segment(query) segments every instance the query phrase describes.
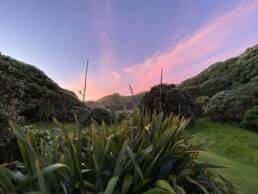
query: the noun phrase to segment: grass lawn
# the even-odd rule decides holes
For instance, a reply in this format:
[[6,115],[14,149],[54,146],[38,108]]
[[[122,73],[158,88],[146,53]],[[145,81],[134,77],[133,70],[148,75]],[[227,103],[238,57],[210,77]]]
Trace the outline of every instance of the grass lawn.
[[206,119],[199,119],[194,127],[192,127],[186,130],[187,133],[196,135],[194,141],[199,143],[203,143],[207,145],[207,149],[200,155],[200,160],[210,163],[226,166],[228,168],[218,169],[217,171],[222,174],[228,179],[233,182],[242,194],[258,194],[258,134],[253,132],[242,129],[238,126],[233,124],[227,124],[216,122],[212,122]]

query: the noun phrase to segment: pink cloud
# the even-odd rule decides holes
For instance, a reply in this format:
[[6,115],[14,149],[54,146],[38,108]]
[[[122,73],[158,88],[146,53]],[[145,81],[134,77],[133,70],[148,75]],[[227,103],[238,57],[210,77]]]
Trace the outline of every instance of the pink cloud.
[[111,74],[115,80],[119,80],[120,81],[121,80],[121,76],[120,73],[116,72],[117,71],[112,71]]
[[93,6],[96,21],[102,21],[100,22],[94,22],[95,26],[92,27],[97,28],[96,32],[98,32],[98,35],[101,43],[100,58],[99,62],[103,71],[108,70],[110,66],[114,65],[114,59],[115,59],[114,55],[114,51],[112,45],[111,38],[110,40],[110,35],[112,32],[113,21],[112,10],[112,4],[111,0],[106,0],[101,3],[97,1],[93,0],[91,2]]
[[[162,52],[154,54],[152,57],[146,59],[143,63],[134,65],[124,69],[125,73],[133,77],[135,85],[137,85],[137,91],[140,92],[146,90],[151,86],[158,83],[161,66],[168,75],[174,75],[174,79],[170,80],[177,83],[187,78],[177,75],[178,69],[183,68],[185,72],[189,72],[189,69],[193,69],[193,67],[199,70],[199,66],[209,62],[208,64],[230,57],[230,55],[214,54],[213,53],[225,45],[229,36],[241,27],[241,24],[258,9],[258,1],[253,1],[252,3],[242,4],[220,17],[216,18],[208,23],[191,36],[182,40],[175,45]],[[235,51],[231,51],[231,53],[235,53],[240,49],[235,47]],[[243,48],[247,46],[243,44]]]
[[[99,21],[94,23],[93,28],[96,28],[97,35],[100,41],[100,56],[98,60],[98,64],[99,68],[97,72],[92,75],[89,68],[89,72],[87,80],[86,100],[95,100],[105,95],[110,94],[116,91],[116,89],[121,88],[120,80],[121,76],[119,72],[112,67],[115,61],[115,56],[114,51],[110,37],[112,30],[113,22],[112,15],[112,3],[110,0],[106,0],[101,3],[97,1],[93,0],[89,2],[92,4],[94,16],[96,21]],[[65,87],[75,92],[80,99],[81,97],[79,92],[82,88],[84,84],[84,76],[83,74],[79,76],[79,79],[71,83],[64,83]],[[92,67],[91,61],[89,67]]]
[[[131,65],[123,69],[118,69],[113,66],[115,56],[110,39],[105,30],[105,27],[100,26],[100,30],[103,30],[100,35],[102,42],[103,42],[100,60],[102,64],[101,69],[93,75],[89,74],[86,99],[89,100],[95,100],[105,95],[117,92],[129,95],[128,85],[130,80],[136,92],[141,92],[149,89],[150,87],[159,82],[160,71],[162,66],[164,71],[165,81],[178,83],[196,74],[211,64],[218,61],[223,60],[239,53],[245,49],[250,44],[254,44],[254,42],[246,41],[242,44],[225,49],[226,46],[234,43],[234,39],[230,37],[242,29],[248,23],[247,20],[254,21],[253,14],[258,11],[258,1],[253,1],[251,2],[242,4],[236,7],[225,14],[210,21],[190,36],[179,41],[176,45],[172,45],[164,51],[160,51],[145,59],[142,63]],[[73,83],[66,84],[66,87],[74,91],[78,94],[78,91],[83,87],[83,75],[81,78]],[[110,29],[112,25],[111,18],[111,5],[108,3],[107,14],[109,18],[106,24]]]

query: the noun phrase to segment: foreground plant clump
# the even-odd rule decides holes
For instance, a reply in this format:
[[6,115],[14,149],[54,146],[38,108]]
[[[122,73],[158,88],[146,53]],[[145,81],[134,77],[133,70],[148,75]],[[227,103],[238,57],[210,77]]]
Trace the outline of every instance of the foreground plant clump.
[[34,132],[17,127],[13,122],[11,124],[17,137],[20,150],[23,157],[23,161],[12,164],[3,164],[0,168],[0,193],[42,193],[46,194],[65,193],[93,194],[97,193],[112,194],[138,194],[142,193],[149,194],[199,194],[197,193],[231,194],[236,193],[232,185],[220,176],[215,174],[208,169],[215,166],[197,163],[196,160],[200,150],[200,146],[196,146],[191,143],[191,137],[187,137],[183,134],[183,130],[189,121],[175,117],[163,118],[162,114],[158,115],[142,115],[140,111],[136,111],[129,120],[109,126],[93,124],[81,131],[79,127],[73,131],[69,131],[63,127],[61,123],[56,122],[61,130],[50,131],[50,140],[42,138],[40,142]]

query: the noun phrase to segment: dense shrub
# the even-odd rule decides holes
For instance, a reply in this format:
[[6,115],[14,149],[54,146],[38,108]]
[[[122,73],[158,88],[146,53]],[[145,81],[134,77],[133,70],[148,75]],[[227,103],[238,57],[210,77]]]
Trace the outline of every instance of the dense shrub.
[[173,85],[161,84],[163,85],[159,85],[152,87],[150,91],[146,93],[141,102],[140,107],[147,111],[152,113],[157,112],[162,112],[167,116],[173,113],[174,114],[178,115],[179,114],[193,119],[196,115],[196,107],[193,101],[193,100],[188,93],[183,90],[177,88]]
[[0,127],[0,164],[4,163],[5,162],[11,162],[22,158],[19,151],[15,134],[9,129]]
[[223,91],[217,94],[211,98],[208,105],[206,110],[206,114],[213,120],[226,121],[235,121],[240,122],[243,118],[246,111],[256,105],[258,105],[258,83],[251,83],[240,87],[238,89],[234,90],[229,90]]
[[185,91],[190,95],[191,95],[192,98],[195,99],[199,96],[201,96],[205,95],[205,91],[204,91],[199,87],[201,86],[194,86],[180,87],[181,86],[177,87]]
[[20,128],[12,124],[12,126],[18,138],[19,145],[23,156],[23,161],[16,166],[12,165],[12,170],[6,166],[0,166],[0,190],[3,193],[46,193],[57,194],[61,193],[76,194],[90,193],[95,194],[99,193],[110,194],[138,194],[142,193],[149,194],[153,193],[158,194],[164,193],[191,194],[200,194],[204,193],[217,194],[231,194],[236,193],[232,185],[222,177],[209,170],[212,165],[199,163],[196,160],[199,154],[200,146],[191,144],[191,138],[185,136],[182,130],[186,126],[188,121],[177,117],[169,117],[163,120],[162,115],[141,115],[138,110],[132,116],[130,120],[112,126],[93,124],[79,133],[77,128],[71,134],[59,123],[57,123],[62,130],[59,134],[51,135],[52,138],[49,144],[41,144],[39,149],[35,141],[34,135],[30,132],[26,133]]
[[[254,79],[258,74],[258,44],[253,47],[248,49],[244,53],[237,57],[229,59],[223,62],[219,62],[212,65],[198,75],[192,78],[185,81],[181,84],[181,87],[194,87],[204,85],[209,85],[212,87],[207,92],[212,92],[217,89],[221,89],[220,91],[224,90],[235,89],[233,86],[234,83],[238,83],[245,84],[250,83],[250,81]],[[201,95],[207,95],[206,93]],[[229,85],[232,84],[232,87]],[[208,89],[210,88],[205,87]]]
[[199,107],[200,113],[198,114],[202,115],[206,112],[209,102],[210,98],[207,96],[200,96],[195,99],[195,103],[197,107],[198,109]]
[[8,123],[7,120],[7,114],[5,110],[1,107],[1,103],[0,105],[0,129],[2,127],[6,127]]
[[211,97],[217,93],[223,90],[229,89],[232,83],[230,82],[232,81],[222,78],[212,78],[200,84],[200,88],[204,96],[205,95]]
[[110,125],[110,124],[114,123],[115,119],[115,115],[110,111],[104,108],[97,107],[90,110],[89,113],[81,115],[81,121],[83,126],[87,126],[91,124],[93,122],[97,122],[95,123],[101,124],[103,122]]
[[242,124],[244,126],[251,129],[257,131],[258,133],[258,106],[256,106],[251,109],[247,111],[246,112],[243,119]]
[[24,120],[24,118],[21,114],[22,106],[21,108],[21,103],[16,99],[4,99],[5,95],[3,93],[2,97],[0,92],[0,164],[6,162],[14,161],[15,160],[21,158],[20,152],[19,152],[17,143],[16,138],[13,132],[10,130],[8,122],[9,120],[13,120],[14,121],[18,124],[23,124]]
[[61,88],[41,71],[38,69],[32,66],[2,55],[0,55],[0,86],[5,86],[0,88],[0,102],[8,106],[13,104],[9,101],[14,99],[19,101],[22,105],[21,116],[24,116],[26,120],[35,121],[44,121],[49,120],[53,117],[57,118],[64,121],[74,121],[74,112],[79,113],[83,111],[87,113],[88,108],[79,100],[73,92],[68,91]]
[[0,103],[0,127],[8,127],[8,121],[11,120],[15,121],[18,124],[22,124],[24,121],[24,116],[23,118],[21,111],[22,113],[22,103],[20,102],[16,99],[8,99],[8,102],[7,102],[3,100]]
[[[179,85],[180,88],[185,90],[195,98],[202,96],[207,96],[211,97],[207,113],[213,120],[228,121],[241,121],[246,110],[257,104],[257,95],[255,96],[254,92],[250,90],[258,91],[256,86],[258,78],[257,79],[258,71],[258,44],[253,47],[248,49],[244,53],[237,57],[232,58],[225,61],[216,63],[212,65],[202,72],[196,76],[185,81]],[[248,101],[248,97],[250,101],[248,105]]]
[[102,123],[100,122],[103,122],[107,124],[110,124],[114,122],[115,121],[115,117],[113,113],[106,109],[102,108],[95,108],[91,110],[90,115],[90,119],[95,121],[100,124]]
[[117,112],[119,111],[115,112],[116,121],[119,122],[126,121],[124,120],[129,120],[131,115],[131,113],[130,112],[122,111]]
[[211,78],[209,79],[204,81],[198,85],[194,86],[179,86],[179,87],[187,92],[194,98],[196,98],[200,96],[206,96],[211,97],[221,91],[224,90],[230,89],[232,85],[232,82],[226,79],[222,78]]

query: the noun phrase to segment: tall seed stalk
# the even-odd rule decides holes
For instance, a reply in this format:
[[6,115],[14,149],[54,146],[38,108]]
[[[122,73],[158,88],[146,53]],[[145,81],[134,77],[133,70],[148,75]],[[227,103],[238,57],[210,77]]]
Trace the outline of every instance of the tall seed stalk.
[[87,85],[87,78],[88,68],[89,60],[87,60],[86,68],[85,75],[84,84],[83,97],[83,104],[85,102],[85,98]]
[[159,105],[160,111],[161,113],[162,111],[162,90],[163,76],[163,68],[161,68],[160,82],[160,105],[159,103],[160,107]]

